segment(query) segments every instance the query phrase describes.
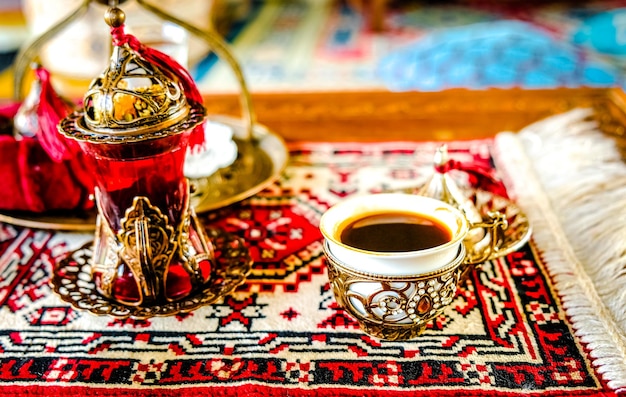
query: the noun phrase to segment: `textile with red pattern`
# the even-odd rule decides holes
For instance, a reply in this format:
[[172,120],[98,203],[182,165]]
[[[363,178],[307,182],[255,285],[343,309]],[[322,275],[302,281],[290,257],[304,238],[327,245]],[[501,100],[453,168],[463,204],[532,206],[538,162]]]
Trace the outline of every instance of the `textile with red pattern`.
[[87,209],[93,207],[93,201],[89,200],[89,195],[92,190],[89,180],[89,174],[84,170],[79,158],[59,159],[53,160],[49,154],[44,149],[38,137],[23,137],[18,140],[13,136],[13,128],[12,119],[20,104],[7,104],[0,107],[0,175],[2,175],[2,194],[0,194],[0,210],[23,211],[38,213],[57,210],[74,210]]
[[[299,144],[291,147],[291,161],[279,180],[252,198],[202,215],[204,223],[244,238],[255,263],[246,283],[219,302],[185,314],[141,320],[107,318],[75,309],[53,294],[49,284],[52,266],[67,253],[93,238],[91,234],[64,234],[0,224],[0,394],[15,396],[232,396],[398,396],[402,395],[473,396],[583,396],[616,396],[593,366],[588,348],[574,332],[545,266],[546,260],[532,242],[506,257],[486,263],[459,290],[453,302],[418,339],[402,342],[383,341],[367,336],[337,304],[329,286],[318,223],[322,213],[333,204],[354,194],[409,188],[421,184],[429,177],[436,143],[397,142],[380,144]],[[492,140],[452,142],[448,146],[451,158],[464,163],[494,169]],[[469,180],[461,174],[456,174],[461,184]],[[496,176],[508,178],[496,169]]]

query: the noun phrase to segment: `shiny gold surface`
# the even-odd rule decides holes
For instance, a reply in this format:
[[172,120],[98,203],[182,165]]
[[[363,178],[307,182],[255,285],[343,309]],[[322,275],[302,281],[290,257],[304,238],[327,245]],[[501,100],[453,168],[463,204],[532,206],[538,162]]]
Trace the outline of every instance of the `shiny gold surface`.
[[358,321],[361,328],[365,333],[378,338],[395,341],[415,338],[424,332],[428,323],[445,310],[454,297],[461,272],[460,268],[465,258],[465,250],[463,246],[455,260],[442,268],[429,273],[411,276],[388,276],[361,272],[351,268],[334,257],[325,241],[324,248],[329,277],[337,303]]
[[181,88],[176,82],[166,76],[158,66],[144,59],[127,46],[114,46],[109,66],[101,75],[94,79],[84,97],[85,118],[86,130],[90,132],[111,133],[138,134],[168,127],[179,122],[187,117],[189,110]]
[[109,26],[114,27],[118,27],[122,26],[125,22],[126,18],[124,11],[119,8],[115,7],[113,8],[109,8],[106,12],[104,17],[105,21]]
[[158,316],[169,316],[189,312],[202,306],[214,303],[231,293],[235,288],[243,283],[251,268],[252,262],[244,241],[240,238],[219,229],[207,228],[206,233],[213,243],[217,252],[213,281],[202,290],[188,297],[178,301],[146,306],[132,306],[109,300],[98,292],[91,278],[91,262],[93,255],[92,242],[70,253],[68,257],[58,262],[54,268],[51,282],[54,291],[61,299],[70,304],[76,309],[90,312],[97,315],[106,315],[119,318],[129,318],[142,319]]
[[[214,266],[214,249],[195,213],[189,206],[189,200],[186,201],[186,209],[181,216],[181,221],[177,227],[171,224],[167,216],[145,196],[135,196],[131,207],[127,208],[123,217],[120,221],[121,228],[115,234],[106,220],[102,207],[98,205],[99,215],[95,234],[94,253],[92,260],[92,277],[98,278],[97,289],[105,297],[125,305],[137,306],[178,300],[166,294],[167,279],[172,259],[176,257],[187,274],[193,291],[204,288],[206,282],[200,267],[200,262],[206,260]],[[129,267],[139,296],[136,301],[129,302],[117,297],[113,286],[125,265]],[[197,233],[196,239],[202,246],[195,248],[190,239],[190,225]]]
[[205,212],[226,206],[254,195],[279,178],[288,161],[288,150],[282,138],[262,125],[255,124],[253,132],[253,139],[249,141],[245,121],[223,116],[208,117],[211,121],[223,124],[233,129],[233,136],[238,148],[238,156],[234,163],[205,178],[190,179],[192,190],[191,203],[197,213]]
[[[507,224],[506,230],[500,229],[497,235],[493,239],[493,243],[495,248],[485,260],[493,260],[509,254],[517,250],[529,241],[532,231],[530,223],[527,217],[524,213],[515,203],[508,199],[498,195],[485,191],[472,189],[465,192],[467,196],[474,204],[483,218],[488,220],[491,213],[498,213],[502,215]],[[469,251],[470,258],[474,255],[481,255],[479,253]]]
[[84,113],[80,110],[69,115],[59,123],[59,129],[67,136],[79,141],[88,141],[96,143],[105,142],[112,144],[121,144],[142,141],[148,139],[157,139],[177,134],[194,127],[204,120],[205,114],[203,107],[199,104],[191,103],[189,112],[186,118],[175,124],[167,122],[160,125],[152,125],[150,129],[140,132],[132,131],[128,134],[102,134],[95,132],[90,132],[85,122]]
[[[99,263],[93,263],[94,272],[102,272],[100,283],[100,290],[107,298],[112,298],[113,282],[121,260],[128,265],[133,274],[137,283],[140,296],[139,303],[145,300],[154,301],[164,296],[165,275],[172,257],[177,249],[176,233],[173,226],[169,224],[168,218],[161,211],[158,207],[152,205],[147,197],[135,197],[132,206],[126,210],[125,215],[121,220],[121,228],[117,233],[117,238],[113,238],[113,232],[109,227],[107,222],[100,222],[101,227],[96,234],[96,248],[100,239],[105,239],[104,245],[108,251],[120,255],[102,255],[103,261]],[[96,258],[101,256],[96,254]]]
[[[508,228],[508,222],[506,216],[502,213],[498,211],[489,211],[483,218],[484,222],[472,223],[471,230],[482,230],[486,233],[484,238],[478,242],[466,239],[464,242],[467,248],[468,252],[465,263],[470,266],[479,266],[484,262],[498,257],[499,245],[504,239],[504,234]],[[484,244],[480,244],[483,240],[487,240]]]
[[60,132],[69,138],[96,143],[104,143],[121,144],[161,138],[182,133],[191,129],[204,121],[205,109],[201,104],[187,99],[178,80],[170,75],[157,64],[149,61],[127,44],[114,46],[109,65],[102,74],[93,80],[83,99],[83,109],[76,111],[62,120],[58,127]]
[[[334,257],[325,242],[324,248],[329,272],[329,277],[337,303],[358,320],[360,326],[364,332],[375,337],[388,340],[405,340],[414,338],[422,334],[431,320],[441,313],[451,301],[458,286],[465,282],[470,273],[486,261],[496,259],[515,251],[528,242],[531,234],[531,228],[527,217],[513,202],[503,197],[479,190],[473,190],[465,192],[467,198],[474,204],[484,221],[480,226],[485,227],[489,235],[489,244],[478,249],[466,241],[461,252],[455,261],[436,271],[412,276],[389,276],[366,273],[354,270]],[[350,286],[364,283],[370,285],[367,293],[354,289]],[[417,189],[408,189],[403,192],[412,193]]]

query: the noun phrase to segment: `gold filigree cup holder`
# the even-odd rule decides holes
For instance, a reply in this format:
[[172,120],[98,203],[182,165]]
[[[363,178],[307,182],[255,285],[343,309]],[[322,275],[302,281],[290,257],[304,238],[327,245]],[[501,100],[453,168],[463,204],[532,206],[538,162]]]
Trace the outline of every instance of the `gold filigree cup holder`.
[[443,312],[452,301],[456,293],[461,268],[466,258],[465,246],[461,246],[455,259],[445,266],[432,272],[416,275],[390,276],[358,271],[343,263],[334,256],[325,241],[324,246],[328,269],[329,278],[337,303],[352,316],[357,319],[362,330],[372,336],[391,341],[412,339],[422,334],[430,321]]
[[[340,306],[356,319],[364,332],[378,338],[395,341],[411,339],[420,335],[427,329],[428,323],[442,313],[452,301],[458,288],[468,279],[469,275],[487,261],[493,260],[509,254],[517,250],[527,243],[531,234],[531,227],[525,214],[511,200],[482,190],[471,190],[463,192],[475,207],[483,221],[471,224],[472,229],[482,228],[485,232],[484,241],[475,242],[466,237],[455,259],[441,268],[425,273],[406,275],[375,274],[376,268],[369,272],[364,272],[339,260],[331,250],[327,239],[324,243],[324,251],[329,274],[329,278],[335,298]],[[403,193],[413,193],[416,189],[405,189]]]
[[91,273],[92,269],[93,243],[89,243],[71,253],[64,259],[58,262],[54,268],[51,283],[54,291],[62,299],[76,309],[90,312],[97,315],[106,315],[122,319],[127,318],[144,319],[157,316],[169,316],[189,312],[203,306],[214,303],[231,293],[244,282],[251,269],[252,261],[248,250],[243,239],[219,229],[207,228],[206,231],[215,246],[215,268],[211,277],[211,282],[203,289],[181,300],[143,306],[126,305],[106,298],[99,293],[92,279]]

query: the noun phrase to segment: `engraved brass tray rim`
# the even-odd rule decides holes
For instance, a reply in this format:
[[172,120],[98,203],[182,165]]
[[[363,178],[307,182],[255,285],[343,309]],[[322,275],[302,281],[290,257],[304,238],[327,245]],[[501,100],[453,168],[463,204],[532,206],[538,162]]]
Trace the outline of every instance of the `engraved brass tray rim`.
[[[132,306],[113,301],[101,295],[97,290],[89,272],[85,271],[86,268],[91,269],[91,265],[87,263],[81,264],[73,264],[74,256],[84,251],[88,256],[93,254],[91,247],[93,241],[89,242],[74,250],[55,264],[50,282],[53,290],[60,299],[69,304],[75,309],[89,312],[96,315],[107,315],[120,319],[132,318],[139,320],[155,317],[164,317],[187,313],[199,308],[216,302],[233,292],[236,288],[244,283],[252,267],[252,261],[244,239],[220,229],[212,228],[206,228],[207,233],[215,245],[215,252],[223,251],[221,257],[225,258],[226,264],[216,261],[214,278],[225,280],[219,285],[212,284],[190,296],[180,300],[152,306]],[[235,255],[225,254],[229,249],[236,250]],[[106,305],[110,307],[108,311],[99,309]],[[238,250],[232,246],[237,244]]]

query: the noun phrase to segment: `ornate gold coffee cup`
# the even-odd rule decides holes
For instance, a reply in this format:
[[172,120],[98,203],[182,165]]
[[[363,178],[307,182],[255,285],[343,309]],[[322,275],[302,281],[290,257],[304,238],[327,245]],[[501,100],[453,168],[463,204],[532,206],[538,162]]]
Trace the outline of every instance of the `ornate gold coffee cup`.
[[391,193],[360,196],[348,199],[330,208],[321,218],[320,229],[325,239],[324,246],[329,276],[335,298],[340,306],[356,319],[364,332],[378,338],[390,340],[404,340],[413,338],[423,333],[428,323],[444,311],[454,298],[459,283],[474,266],[488,258],[489,252],[476,253],[466,240],[469,232],[477,227],[486,228],[491,235],[499,228],[506,227],[506,222],[496,214],[490,222],[471,225],[462,212],[447,203],[427,197],[408,194]]

